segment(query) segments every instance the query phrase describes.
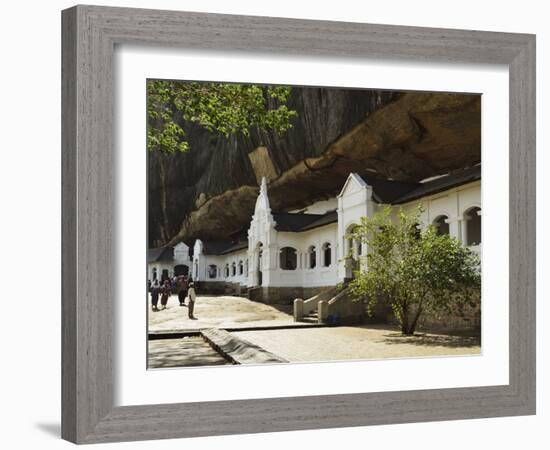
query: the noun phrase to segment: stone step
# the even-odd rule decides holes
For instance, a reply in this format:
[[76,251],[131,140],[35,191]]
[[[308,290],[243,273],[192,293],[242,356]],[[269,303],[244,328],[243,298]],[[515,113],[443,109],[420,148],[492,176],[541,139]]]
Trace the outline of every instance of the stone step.
[[232,334],[224,330],[218,329],[205,329],[200,331],[204,339],[217,351],[221,354],[229,361],[235,364],[252,364],[275,363],[283,363],[288,361],[258,346]]
[[318,323],[318,321],[317,317],[305,316],[302,320],[302,322],[307,323]]

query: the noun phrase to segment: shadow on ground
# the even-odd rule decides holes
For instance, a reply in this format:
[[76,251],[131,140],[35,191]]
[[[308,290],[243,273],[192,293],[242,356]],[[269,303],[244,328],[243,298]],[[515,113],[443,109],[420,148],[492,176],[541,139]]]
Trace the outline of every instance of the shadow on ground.
[[230,364],[226,360],[207,343],[206,343],[202,337],[188,337],[181,339],[157,340],[148,342],[148,369],[178,367],[203,366],[224,365]]
[[405,344],[421,346],[446,347],[450,348],[469,347],[477,347],[481,345],[481,337],[479,332],[475,331],[457,331],[452,333],[448,332],[444,332],[438,330],[432,334],[429,332],[418,332],[411,336],[404,335],[400,332],[391,332],[385,335],[378,342],[390,345]]

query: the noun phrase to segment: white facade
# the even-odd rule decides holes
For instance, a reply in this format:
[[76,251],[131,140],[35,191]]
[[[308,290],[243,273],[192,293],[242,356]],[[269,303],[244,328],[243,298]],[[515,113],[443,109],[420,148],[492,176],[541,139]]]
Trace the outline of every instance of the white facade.
[[248,269],[247,250],[243,249],[223,255],[214,255],[205,253],[204,245],[201,240],[196,240],[193,253],[193,262],[191,274],[194,281],[229,282],[247,286]]
[[[326,214],[336,210],[335,219],[329,223],[323,223],[310,229],[295,231],[281,231],[276,220],[277,214],[271,213],[266,180],[262,180],[260,191],[248,231],[248,247],[223,254],[207,254],[203,242],[197,239],[194,249],[192,276],[198,281],[219,281],[230,282],[249,287],[295,287],[310,288],[332,286],[351,278],[353,268],[360,264],[363,270],[368,270],[365,264],[367,245],[348,239],[348,235],[364,216],[369,217],[385,206],[373,200],[373,189],[359,175],[351,173],[337,198],[315,203],[293,214]],[[476,252],[481,253],[481,182],[477,180],[393,207],[396,213],[401,207],[406,212],[411,212],[421,203],[424,208],[421,227],[432,223],[459,240]]]
[[181,242],[174,247],[174,260],[175,264],[183,264],[188,265],[191,259],[190,256],[189,251],[189,247],[182,242]]
[[348,258],[350,254],[354,260],[363,261],[364,265],[365,258],[360,258],[366,254],[366,247],[347,238],[348,234],[352,232],[354,227],[361,223],[361,217],[372,217],[377,210],[377,206],[372,197],[373,192],[371,187],[367,185],[363,179],[356,174],[351,173],[338,196],[338,260],[340,261],[338,275],[340,281],[352,277],[353,264]]
[[[163,272],[170,278],[179,270],[185,270],[191,273],[191,258],[189,252],[189,247],[182,242],[176,245],[173,250],[173,255],[169,258],[163,258],[161,255],[158,260],[154,260],[148,261],[148,265],[147,272],[148,280],[161,279]],[[182,268],[186,266],[186,270]]]
[[471,224],[473,220],[472,213],[481,218],[481,181],[476,181],[432,195],[423,198],[403,205],[404,212],[411,212],[420,204],[424,207],[424,212],[421,218],[421,225],[433,224],[437,226],[438,219],[443,219],[444,223],[448,224],[449,234],[477,253],[481,256],[481,229],[479,226],[479,239],[475,239],[474,233],[477,234],[477,226],[472,229]]
[[[337,227],[333,224],[328,224],[312,230],[303,232],[276,231],[277,224],[271,212],[265,179],[261,183],[260,192],[248,232],[248,256],[250,271],[246,283],[248,287],[257,286],[288,287],[298,286],[307,287],[329,286],[337,283],[337,265],[335,249],[337,238]],[[295,253],[294,263],[289,268],[281,264],[281,253],[286,249],[293,249]],[[322,206],[331,207],[331,202],[320,202],[315,205],[317,213],[326,211]],[[327,258],[323,258],[323,247],[332,254]]]

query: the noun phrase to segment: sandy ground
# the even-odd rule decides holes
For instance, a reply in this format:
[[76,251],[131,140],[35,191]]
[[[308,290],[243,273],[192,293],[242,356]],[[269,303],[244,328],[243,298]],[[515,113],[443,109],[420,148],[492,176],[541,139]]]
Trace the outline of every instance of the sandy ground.
[[368,325],[364,326],[277,330],[248,331],[236,332],[235,334],[291,362],[303,362],[413,357],[464,355],[479,355],[481,350],[479,336],[470,334],[452,335],[437,333],[422,333],[412,336],[403,336],[399,331],[383,326]]
[[[198,320],[192,320],[188,318],[188,307],[180,307],[177,296],[173,296],[168,300],[167,309],[157,312],[153,312],[149,309],[148,317],[149,331],[174,330],[193,330],[205,328],[231,328],[265,326],[300,325],[294,322],[292,314],[292,305],[278,305],[272,306],[235,296],[198,296],[195,304],[194,315]],[[302,323],[301,325],[308,326],[309,324]]]

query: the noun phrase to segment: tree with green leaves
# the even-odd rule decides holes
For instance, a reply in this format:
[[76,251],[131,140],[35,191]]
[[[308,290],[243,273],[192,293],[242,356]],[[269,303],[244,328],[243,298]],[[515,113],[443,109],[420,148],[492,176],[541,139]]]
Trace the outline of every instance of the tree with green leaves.
[[421,314],[430,312],[463,313],[465,305],[474,306],[479,299],[481,283],[480,262],[477,255],[461,245],[460,241],[446,234],[440,236],[432,224],[420,230],[419,226],[422,209],[418,208],[413,214],[408,215],[400,209],[396,218],[392,219],[391,208],[387,207],[370,218],[363,217],[360,224],[355,228],[351,237],[369,245],[366,257],[367,270],[358,270],[349,286],[356,301],[364,301],[369,315],[371,315],[375,304],[380,301],[390,305],[404,335],[413,335]]
[[286,104],[292,88],[283,86],[260,86],[249,84],[234,84],[226,83],[149,80],[147,84],[147,148],[165,153],[184,152],[190,149],[182,123],[187,122],[195,123],[209,131],[216,131],[226,137],[239,133],[248,136],[252,127],[265,131],[270,130],[280,134],[292,127],[292,119],[297,116],[296,111],[290,110]]

